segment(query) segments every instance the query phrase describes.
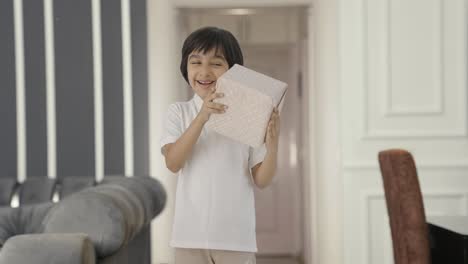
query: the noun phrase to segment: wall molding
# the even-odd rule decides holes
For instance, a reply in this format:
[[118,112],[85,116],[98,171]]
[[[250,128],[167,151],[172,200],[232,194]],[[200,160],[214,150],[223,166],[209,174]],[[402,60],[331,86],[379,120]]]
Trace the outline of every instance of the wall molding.
[[[468,170],[468,161],[458,161],[456,162],[433,162],[435,163],[424,162],[416,164],[417,169],[434,170]],[[352,161],[343,163],[343,170],[380,170],[379,166],[377,158],[376,158],[375,162],[369,161]]]
[[[435,67],[434,72],[438,73],[434,81],[436,88],[433,95],[434,96],[435,104],[426,108],[395,108],[394,103],[392,100],[392,90],[395,86],[392,86],[392,70],[391,72],[392,50],[391,42],[392,40],[392,32],[391,25],[392,21],[391,0],[387,0],[385,1],[387,8],[385,15],[387,16],[385,20],[387,24],[383,26],[386,30],[385,38],[386,36],[387,38],[385,42],[387,46],[385,47],[387,56],[386,59],[386,80],[384,88],[385,90],[386,100],[384,100],[386,108],[384,114],[385,117],[395,116],[422,115],[426,116],[441,115],[444,113],[444,73],[444,47],[443,18],[444,6],[442,0],[436,0],[438,10],[435,24],[437,27],[435,31],[438,36],[435,38],[439,40],[437,51]],[[365,39],[369,39],[367,35]]]
[[[371,227],[371,220],[372,216],[371,203],[375,201],[381,201],[386,208],[385,195],[382,190],[367,190],[360,192],[360,200],[363,205],[363,213],[362,230],[365,234],[363,249],[363,255],[365,260],[365,264],[369,264],[374,263],[372,257],[372,252],[370,248],[370,244],[372,240],[372,233],[369,227]],[[464,211],[459,213],[461,215],[467,215],[468,197],[468,189],[456,191],[448,189],[446,191],[442,190],[430,190],[423,193],[423,198],[427,203],[427,200],[432,198],[443,199],[459,199],[463,205]],[[426,216],[432,216],[447,215],[440,212],[432,212],[426,207]],[[382,250],[385,256],[386,246],[390,245],[390,249],[392,244],[384,240]],[[382,216],[385,225],[388,225],[388,215]],[[384,259],[385,263],[388,263],[389,259]],[[391,235],[389,239],[391,242]],[[392,255],[391,253],[387,255]]]
[[402,138],[403,139],[407,138],[408,139],[420,138],[429,139],[433,139],[448,138],[446,139],[458,138],[463,139],[468,138],[468,131],[467,127],[460,128],[453,130],[441,130],[437,131],[419,130],[400,130],[400,131],[385,129],[370,129],[368,125],[369,121],[366,115],[364,122],[367,124],[364,130],[364,132],[361,138],[363,140],[388,139]]
[[[464,138],[468,137],[468,126],[467,122],[463,122],[463,126],[454,129],[436,130],[421,129],[405,130],[379,129],[375,129],[371,127],[369,117],[369,88],[370,77],[368,73],[369,69],[369,34],[367,26],[368,24],[368,0],[362,0],[361,5],[362,18],[361,22],[362,38],[362,55],[363,69],[362,73],[363,87],[363,124],[361,140],[406,138],[410,139],[417,138],[427,138],[431,139],[446,138]],[[386,73],[385,92],[383,117],[392,118],[415,116],[440,116],[444,114],[445,108],[444,101],[446,90],[444,83],[444,67],[441,66],[445,56],[443,51],[444,47],[443,39],[444,31],[444,14],[443,1],[437,0],[437,4],[439,8],[438,13],[437,33],[440,40],[437,59],[440,63],[435,66],[439,67],[436,72],[440,72],[440,76],[436,80],[439,88],[435,90],[435,95],[440,99],[435,105],[428,108],[415,109],[403,108],[394,108],[391,96],[392,92],[391,75],[391,19],[390,0],[385,1],[387,7],[386,14],[386,37]],[[464,108],[467,108],[465,104]]]

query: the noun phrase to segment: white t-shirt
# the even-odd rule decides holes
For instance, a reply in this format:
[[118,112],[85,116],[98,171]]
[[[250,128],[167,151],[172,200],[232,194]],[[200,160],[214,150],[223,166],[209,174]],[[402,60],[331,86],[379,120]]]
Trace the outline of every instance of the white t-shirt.
[[[266,151],[265,146],[255,149],[204,128],[193,149],[192,154],[178,173],[178,180],[176,194],[175,213],[172,234],[171,247],[196,248],[253,252],[257,252],[255,226],[254,184],[250,170],[257,164],[263,161]],[[189,126],[197,115],[203,103],[202,99],[197,94],[190,101],[174,103],[169,107],[161,140],[161,148],[168,143],[174,143]]]

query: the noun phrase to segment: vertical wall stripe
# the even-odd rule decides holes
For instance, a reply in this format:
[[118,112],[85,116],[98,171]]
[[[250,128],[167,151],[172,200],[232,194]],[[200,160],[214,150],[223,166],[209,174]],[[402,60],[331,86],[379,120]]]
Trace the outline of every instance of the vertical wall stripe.
[[0,36],[2,36],[0,43],[0,78],[1,82],[0,95],[0,123],[2,126],[0,130],[0,177],[8,177],[17,178],[17,154],[16,101],[15,72],[15,43],[13,9],[13,0],[0,1]]
[[133,95],[134,151],[134,175],[149,175],[149,134],[148,89],[147,58],[147,28],[146,5],[146,0],[132,0],[131,12],[132,44]]
[[23,0],[24,36],[25,81],[26,118],[27,166],[27,176],[47,176],[47,137],[46,94],[45,72],[44,18],[43,1],[31,0]]
[[106,47],[102,51],[103,76],[104,124],[104,141],[105,175],[124,175],[124,149],[123,100],[123,85],[121,76],[123,71],[122,60],[122,40],[121,17],[121,4],[120,0],[101,0],[102,47]]
[[54,18],[53,5],[53,0],[44,0],[44,14],[45,52],[46,84],[46,101],[47,111],[46,109],[47,117],[47,164],[48,176],[55,179],[57,175],[57,154],[56,156],[57,149],[56,124],[55,77],[55,62],[54,27],[53,16]]
[[62,0],[54,2],[54,20],[56,87],[57,143],[57,174],[59,178],[73,175],[86,176],[95,176],[94,99],[92,23],[91,1]]
[[104,176],[104,146],[103,123],[103,93],[102,70],[102,52],[101,29],[101,4],[100,0],[92,0],[92,20],[93,42],[93,58],[94,80],[94,116],[95,138],[95,177],[98,182],[102,180]]
[[14,6],[14,17],[15,39],[15,52],[16,86],[16,97],[17,139],[17,176],[19,182],[23,182],[26,178],[26,129],[25,100],[24,57],[24,48],[23,5],[23,0],[16,0],[13,2]]
[[121,0],[122,24],[122,46],[123,68],[123,78],[124,100],[124,139],[125,161],[125,176],[133,176],[134,172],[133,135],[133,110],[132,77],[132,64],[131,41],[131,13],[129,0]]

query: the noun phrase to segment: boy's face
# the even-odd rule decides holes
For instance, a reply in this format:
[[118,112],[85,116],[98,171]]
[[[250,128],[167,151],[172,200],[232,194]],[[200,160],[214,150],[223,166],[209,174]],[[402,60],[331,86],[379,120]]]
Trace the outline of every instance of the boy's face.
[[219,52],[215,55],[215,48],[205,53],[200,52],[202,51],[194,51],[189,55],[187,69],[189,82],[194,92],[198,95],[203,99],[207,96],[211,89],[215,88],[216,84],[216,80],[225,72],[230,68],[223,54]]

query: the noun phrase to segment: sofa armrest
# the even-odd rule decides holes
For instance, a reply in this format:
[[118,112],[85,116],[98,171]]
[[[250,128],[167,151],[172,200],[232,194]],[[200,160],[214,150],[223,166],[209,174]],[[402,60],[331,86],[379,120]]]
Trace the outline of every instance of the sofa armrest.
[[166,194],[158,180],[152,178],[139,176],[130,178],[122,177],[79,192],[68,196],[55,205],[48,213],[43,221],[43,233],[83,233],[88,235],[94,246],[97,257],[102,258],[112,255],[131,241],[141,230],[144,226],[149,224],[154,217],[161,212],[165,204]]
[[93,246],[86,234],[56,234],[50,233],[48,234],[40,234],[20,235],[9,238],[0,250],[0,264],[22,264],[26,263],[45,264],[95,264],[96,260],[95,251]]

